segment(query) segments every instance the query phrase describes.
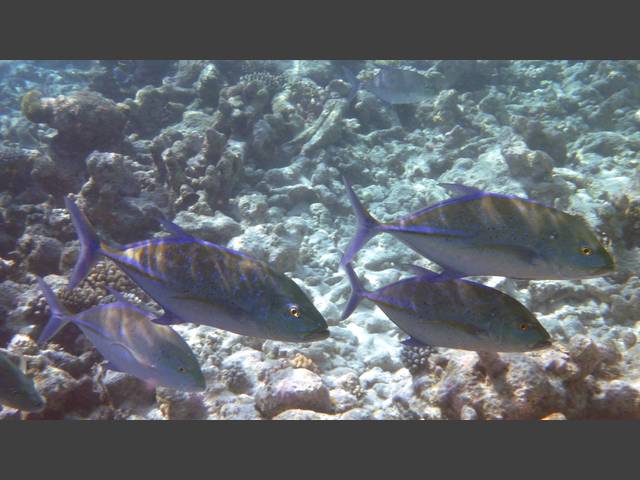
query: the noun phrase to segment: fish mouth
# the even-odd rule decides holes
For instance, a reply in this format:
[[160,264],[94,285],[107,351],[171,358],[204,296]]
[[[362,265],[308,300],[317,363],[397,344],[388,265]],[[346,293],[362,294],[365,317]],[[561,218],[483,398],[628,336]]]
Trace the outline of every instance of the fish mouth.
[[310,341],[317,341],[327,339],[330,335],[328,328],[323,328],[325,329],[318,330],[310,333],[305,336],[305,340]]
[[533,345],[532,348],[534,350],[539,350],[551,347],[552,343],[551,339],[545,339]]
[[611,263],[595,269],[594,272],[594,276],[598,276],[614,272],[615,270],[615,263],[612,261]]

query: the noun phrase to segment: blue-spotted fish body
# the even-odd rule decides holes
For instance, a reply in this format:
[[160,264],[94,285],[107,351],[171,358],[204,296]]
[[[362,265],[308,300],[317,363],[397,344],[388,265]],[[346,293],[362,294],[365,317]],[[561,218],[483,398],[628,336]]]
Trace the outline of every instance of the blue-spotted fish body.
[[402,330],[410,336],[409,344],[490,352],[520,352],[546,348],[551,344],[549,335],[531,312],[513,298],[497,290],[478,283],[466,280],[437,280],[438,274],[422,269],[418,275],[390,284],[372,292],[363,289],[351,265],[347,263],[346,268],[352,287],[352,295],[343,315],[343,319],[348,317],[364,297],[371,300]]
[[155,386],[163,386],[186,391],[200,391],[205,389],[205,381],[197,360],[189,346],[171,327],[156,324],[151,320],[155,317],[149,312],[131,304],[118,294],[116,302],[97,306],[76,315],[70,315],[58,301],[50,287],[39,277],[38,282],[52,310],[52,316],[40,336],[39,342],[46,342],[70,321],[78,326],[89,340],[109,363],[110,368],[133,375]]
[[25,369],[24,365],[21,367],[6,354],[0,350],[0,404],[26,412],[38,412],[44,409],[46,402],[37,390],[32,379],[25,374]]
[[363,208],[349,183],[344,179],[348,194],[358,220],[358,229],[342,260],[342,266],[350,262],[357,252],[373,235],[383,232],[390,233],[417,252],[442,266],[447,278],[480,275],[492,275],[523,279],[577,279],[598,276],[613,271],[614,261],[584,219],[532,201],[514,196],[482,192],[472,188],[451,184],[442,184],[458,195],[387,224],[379,223]]
[[281,341],[304,342],[326,339],[330,333],[324,319],[298,285],[284,274],[275,271],[266,264],[247,255],[191,236],[172,223],[164,221],[165,226],[174,236],[138,242],[121,248],[114,248],[100,242],[83,214],[70,199],[65,199],[81,241],[81,253],[71,278],[70,287],[74,286],[82,280],[99,255],[104,255],[113,261],[138,285],[163,307],[165,314],[156,322],[168,324],[187,322],[211,326],[240,334]]

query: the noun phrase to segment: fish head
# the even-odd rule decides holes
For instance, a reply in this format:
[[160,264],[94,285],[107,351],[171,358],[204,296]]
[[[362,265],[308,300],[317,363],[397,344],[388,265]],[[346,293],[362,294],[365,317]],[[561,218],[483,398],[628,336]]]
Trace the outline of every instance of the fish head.
[[614,271],[615,265],[613,257],[606,249],[583,218],[576,215],[564,214],[562,219],[547,236],[552,242],[549,251],[545,254],[546,260],[556,266],[560,278],[567,279],[576,279],[600,276]]
[[152,380],[161,385],[166,386],[183,391],[202,391],[206,389],[206,382],[197,359],[188,345],[181,337],[174,333],[175,337],[173,344],[164,345],[159,349],[159,359],[156,366],[157,374],[158,378]]
[[27,374],[26,363],[23,358],[19,364],[14,363],[13,358],[0,352],[0,403],[25,412],[37,412],[41,411],[45,408],[46,402],[36,388],[33,378]]
[[7,395],[8,399],[6,404],[21,411],[30,412],[41,412],[46,407],[46,401],[36,389],[31,379],[26,376],[21,385],[10,389]]
[[301,288],[291,279],[282,274],[278,274],[275,291],[269,297],[267,307],[263,313],[266,326],[271,338],[282,341],[301,342],[309,342],[323,340],[329,337],[328,326],[324,318]]
[[510,309],[499,323],[499,341],[503,351],[507,351],[522,352],[543,349],[551,346],[551,336],[533,314],[520,304],[516,305],[514,303],[514,308]]

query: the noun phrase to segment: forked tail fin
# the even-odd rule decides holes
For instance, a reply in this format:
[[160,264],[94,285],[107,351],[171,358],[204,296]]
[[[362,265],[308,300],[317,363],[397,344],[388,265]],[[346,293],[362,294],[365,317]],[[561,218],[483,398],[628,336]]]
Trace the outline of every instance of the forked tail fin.
[[347,192],[348,197],[356,217],[357,223],[356,232],[347,247],[339,265],[344,267],[352,261],[358,251],[375,235],[380,232],[380,225],[378,221],[372,217],[369,213],[363,206],[356,195],[347,179],[343,175],[342,179]]
[[45,326],[38,339],[38,343],[45,343],[50,339],[70,321],[71,321],[72,317],[66,309],[60,303],[50,286],[41,278],[37,277],[38,284],[51,310],[51,315],[49,321]]
[[344,320],[350,316],[357,307],[363,298],[365,298],[367,293],[362,286],[350,262],[343,267],[348,275],[352,290],[351,295],[342,314],[341,319]]
[[100,241],[85,215],[78,207],[74,201],[65,196],[65,204],[71,216],[72,222],[77,232],[80,243],[80,252],[69,281],[69,289],[74,288],[84,279],[98,259],[101,252],[101,246]]

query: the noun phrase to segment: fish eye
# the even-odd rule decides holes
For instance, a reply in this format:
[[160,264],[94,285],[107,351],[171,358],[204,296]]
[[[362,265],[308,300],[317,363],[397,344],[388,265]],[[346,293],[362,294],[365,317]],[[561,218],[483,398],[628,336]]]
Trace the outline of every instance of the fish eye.
[[521,323],[519,327],[521,331],[527,331],[528,329],[528,325],[525,323]]
[[300,310],[299,310],[298,306],[294,305],[290,305],[288,310],[290,315],[296,318],[299,318],[301,314]]
[[180,367],[179,366],[178,371],[182,373],[186,372],[186,369],[184,367]]
[[549,239],[554,240],[558,238],[558,234],[557,232],[553,232],[549,235]]
[[588,256],[592,255],[593,252],[591,248],[585,246],[580,248],[580,251],[583,255]]

